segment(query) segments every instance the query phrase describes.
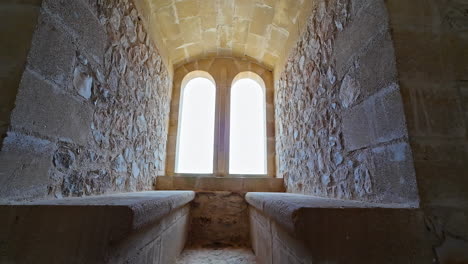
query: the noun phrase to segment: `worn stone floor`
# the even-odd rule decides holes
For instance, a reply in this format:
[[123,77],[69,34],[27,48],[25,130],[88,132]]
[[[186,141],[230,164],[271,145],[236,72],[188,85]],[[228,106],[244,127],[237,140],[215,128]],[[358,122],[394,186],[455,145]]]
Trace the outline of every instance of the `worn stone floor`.
[[243,248],[221,248],[217,249],[207,248],[190,248],[184,250],[177,260],[176,264],[256,264],[255,257],[251,249]]

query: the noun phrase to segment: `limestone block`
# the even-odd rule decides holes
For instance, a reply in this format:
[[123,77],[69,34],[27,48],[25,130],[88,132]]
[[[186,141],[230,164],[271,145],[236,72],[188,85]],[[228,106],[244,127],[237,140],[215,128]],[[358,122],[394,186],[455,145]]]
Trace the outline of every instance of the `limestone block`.
[[138,252],[137,255],[132,257],[126,260],[129,263],[142,264],[151,263],[155,264],[159,264],[159,258],[161,254],[161,239],[159,238],[151,242]]
[[363,98],[373,94],[382,89],[385,88],[397,79],[397,73],[395,55],[393,47],[393,43],[389,32],[385,31],[375,36],[368,44],[364,53],[359,56],[355,63],[358,65],[355,70],[356,81],[361,84],[359,91]]
[[160,256],[159,263],[175,263],[176,258],[178,257],[184,248],[186,243],[188,230],[189,226],[189,219],[188,215],[184,215],[186,216],[180,218],[177,222],[167,229],[167,231],[162,235],[161,248],[163,249]]
[[[275,258],[288,259],[302,263],[310,263],[314,261],[342,263],[390,263],[399,262],[426,263],[431,261],[433,257],[432,251],[424,225],[423,215],[420,210],[407,208],[403,206],[396,208],[387,205],[328,199],[324,199],[303,195],[264,193],[248,193],[246,198],[253,210],[259,210],[261,215],[268,219],[273,227],[271,232],[274,236],[273,245],[266,239],[265,247],[277,249],[272,253]],[[256,254],[259,259],[259,263],[279,263],[267,256]],[[383,236],[387,239],[375,243],[376,239]],[[251,221],[254,223],[258,220],[253,219],[251,213]],[[253,224],[253,229],[260,227]]]
[[36,74],[28,69],[24,74],[17,99],[16,106],[12,114],[12,123],[13,127],[20,128],[46,136],[51,136],[57,138],[69,139],[79,144],[85,144],[90,134],[90,129],[92,117],[92,109],[88,104],[82,103],[69,95],[64,94],[51,84],[46,81],[40,79]]
[[377,94],[369,98],[361,104],[356,106],[343,115],[343,133],[346,145],[349,150],[353,150],[404,137],[407,133],[402,102],[399,90],[397,84],[392,84]]
[[[187,210],[183,210],[183,206],[193,199],[193,192],[140,192],[93,197],[43,201],[29,203],[4,205],[0,206],[0,212],[5,216],[1,220],[0,241],[6,241],[1,244],[6,246],[0,259],[3,262],[33,262],[38,263],[65,262],[71,258],[80,263],[122,263],[130,261],[143,261],[148,258],[151,263],[171,263],[182,249],[185,241],[188,219]],[[159,251],[161,240],[163,249],[168,249],[163,252]],[[168,241],[172,244],[163,244]],[[57,248],[61,249],[58,253]]]
[[191,17],[198,16],[200,11],[199,5],[199,1],[191,0],[185,0],[183,1],[179,1],[175,2],[175,6],[178,18],[181,19],[189,18]]
[[191,209],[191,227],[189,239],[190,246],[200,246],[204,247],[221,245],[224,246],[250,246],[249,235],[248,214],[247,205],[241,193],[229,192],[197,192],[195,199],[192,204]]
[[60,26],[55,23],[51,17],[51,16],[43,12],[40,16],[38,26],[32,41],[31,48],[28,58],[28,65],[47,79],[56,83],[64,87],[71,77],[72,67],[75,57],[75,49],[73,45],[71,36]]
[[385,5],[383,1],[368,1],[369,4],[364,4],[364,7],[354,16],[346,27],[341,33],[337,35],[334,45],[334,56],[336,59],[338,78],[343,76],[346,69],[346,65],[349,65],[349,60],[351,60],[358,51],[365,47],[369,40],[379,33],[384,28],[388,27],[388,16]]
[[0,195],[2,198],[27,196],[40,197],[47,193],[47,187],[49,179],[48,173],[52,166],[52,158],[55,146],[52,142],[35,138],[34,137],[10,132],[5,141],[0,156]]
[[86,50],[92,54],[96,61],[101,62],[104,54],[107,37],[97,18],[90,9],[83,1],[72,1],[72,2],[61,0],[58,1],[54,0],[46,0],[44,4],[47,9],[52,13],[58,15],[62,20],[64,24],[72,29],[77,38],[79,43],[84,46]]
[[371,131],[371,122],[377,120],[370,120],[367,115],[368,115],[367,109],[365,104],[361,104],[354,107],[345,114],[343,118],[343,130],[344,140],[345,144],[350,151],[368,146],[372,143],[373,140]]
[[385,203],[389,203],[392,202],[417,206],[419,204],[418,187],[416,182],[416,178],[410,146],[406,143],[397,143],[382,147],[377,147],[372,149],[372,161],[371,174],[373,178],[374,192],[378,200]]
[[272,22],[274,16],[275,10],[273,7],[267,5],[257,4],[254,7],[253,12],[253,16],[255,19],[251,24],[250,29],[250,33],[253,34],[260,35],[260,36],[264,35],[268,25]]
[[252,240],[252,247],[255,253],[256,257],[257,263],[262,264],[267,264],[272,263],[272,248],[271,246],[273,242],[272,239],[272,235],[268,226],[261,225],[258,219],[262,219],[260,221],[268,222],[268,220],[258,213],[255,209],[249,208],[250,220],[250,229]]

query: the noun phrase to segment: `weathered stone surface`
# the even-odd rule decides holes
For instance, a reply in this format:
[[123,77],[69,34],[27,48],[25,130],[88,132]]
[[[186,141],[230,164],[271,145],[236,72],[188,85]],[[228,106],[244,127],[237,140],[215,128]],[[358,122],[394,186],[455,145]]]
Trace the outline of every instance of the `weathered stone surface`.
[[351,201],[328,199],[295,194],[273,193],[249,193],[245,196],[250,206],[250,220],[254,240],[253,247],[260,263],[308,263],[313,261],[339,263],[399,263],[403,262],[420,263],[428,263],[432,261],[432,251],[424,225],[423,214],[421,210],[401,207],[396,209],[389,205]]
[[55,0],[44,0],[44,6],[46,10],[58,16],[63,24],[71,29],[71,34],[87,52],[89,52],[93,58],[100,62],[102,62],[103,57],[107,40],[107,35],[104,29],[100,24],[98,19],[91,9],[86,1],[77,1]]
[[466,22],[468,17],[466,12],[468,5],[464,0],[437,1],[427,6],[424,0],[415,0],[410,2],[400,1],[387,1],[386,5],[390,16],[390,22],[397,60],[397,65],[412,151],[415,158],[415,167],[421,203],[426,213],[426,224],[435,239],[432,243],[437,260],[441,263],[467,263],[468,259],[466,252],[468,237],[467,221],[466,217],[468,208],[468,177],[467,134],[468,122],[466,94],[465,90],[468,70]]
[[250,246],[249,232],[248,213],[247,204],[242,193],[228,192],[197,192],[195,199],[192,203],[191,208],[191,228],[188,242],[190,246],[213,247],[224,247],[229,246],[233,247],[246,246]]
[[158,190],[184,190],[207,191],[222,191],[245,192],[285,192],[283,179],[277,178],[257,178],[251,177],[243,178],[221,177],[193,177],[163,176],[157,177],[156,188]]
[[[26,203],[16,203],[0,206],[1,217],[0,225],[10,232],[0,232],[0,239],[2,247],[0,262],[29,263],[67,262],[71,258],[80,263],[172,263],[181,251],[187,235],[188,221],[188,209],[187,205],[194,197],[194,193],[189,191],[177,192],[146,192],[119,194],[80,198],[59,199]],[[162,240],[164,251],[158,251]],[[164,244],[168,237],[170,244]]]
[[[41,185],[36,182],[37,186],[47,185],[42,194],[35,192],[36,197],[50,195],[58,198],[116,192],[152,189],[156,177],[164,173],[171,86],[170,77],[155,46],[145,35],[142,22],[132,1],[46,1],[41,10],[41,15],[33,39],[32,46],[12,117],[12,132],[28,134],[56,145],[48,161],[51,167],[47,172],[40,170]],[[24,160],[20,159],[10,166],[19,168],[28,167]],[[0,170],[8,180],[13,170]],[[24,191],[24,198],[30,198],[30,193]],[[7,193],[0,193],[1,197],[7,197]],[[136,37],[137,32],[141,37]]]
[[64,87],[70,79],[70,76],[75,58],[75,48],[72,42],[72,37],[67,33],[65,29],[54,21],[51,15],[42,10],[36,31],[34,34],[30,52],[28,56],[28,66],[32,67],[35,71],[39,72],[43,77],[60,85],[60,87]]
[[47,192],[47,184],[49,180],[49,172],[52,166],[52,158],[54,154],[54,144],[47,140],[43,140],[22,134],[14,133],[10,132],[8,136],[5,140],[4,145],[0,154],[0,192],[2,197],[20,198],[26,196],[37,196]]
[[[284,61],[288,51],[295,43],[315,2],[311,1],[287,0],[269,1],[223,1],[209,0],[159,1],[143,0],[137,2],[143,18],[150,29],[150,35],[157,43],[161,43],[160,48],[167,58],[168,64],[178,66],[205,57],[230,56],[251,58],[271,69]],[[128,27],[134,32],[133,26]],[[126,23],[120,23],[123,27]],[[120,25],[116,23],[116,28]]]
[[[335,1],[319,2],[311,17],[296,47],[292,50],[289,59],[276,84],[275,112],[277,129],[276,148],[279,163],[277,173],[280,177],[284,177],[288,192],[308,194],[345,199],[353,199],[380,202],[407,202],[414,205],[418,200],[411,155],[404,155],[405,161],[385,163],[386,170],[374,170],[382,160],[371,150],[382,148],[392,153],[392,146],[387,146],[394,141],[405,145],[407,141],[407,133],[403,106],[397,81],[395,55],[387,24],[388,18],[383,1]],[[386,186],[391,181],[393,195],[389,192],[379,192],[376,186]],[[400,176],[389,172],[396,171],[402,174],[406,184],[397,184]]]
[[255,255],[253,254],[251,249],[243,248],[228,248],[212,249],[197,248],[193,249],[185,249],[176,262],[178,264],[213,264],[218,263],[241,264],[256,264]]
[[12,114],[12,127],[19,129],[24,129],[28,131],[33,131],[47,138],[62,139],[70,140],[83,145],[88,142],[90,134],[90,126],[92,118],[93,110],[90,105],[81,103],[72,96],[66,93],[54,84],[42,79],[38,74],[30,70],[26,70],[23,77],[17,97],[16,106]]

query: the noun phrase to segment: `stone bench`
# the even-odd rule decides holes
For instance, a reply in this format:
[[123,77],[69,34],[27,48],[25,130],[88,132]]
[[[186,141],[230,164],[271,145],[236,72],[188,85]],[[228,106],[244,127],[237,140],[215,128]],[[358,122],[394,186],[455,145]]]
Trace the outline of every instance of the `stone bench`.
[[148,191],[147,192],[127,193],[90,197],[40,201],[29,203],[0,205],[0,263],[162,263],[173,263],[183,249],[186,240],[189,218],[189,208],[188,203],[194,199],[194,191]]
[[258,263],[384,263],[432,263],[432,251],[425,229],[422,212],[418,209],[392,205],[376,204],[354,201],[347,201],[321,198],[303,195],[282,193],[246,193],[246,199],[249,205],[252,246],[256,254]]

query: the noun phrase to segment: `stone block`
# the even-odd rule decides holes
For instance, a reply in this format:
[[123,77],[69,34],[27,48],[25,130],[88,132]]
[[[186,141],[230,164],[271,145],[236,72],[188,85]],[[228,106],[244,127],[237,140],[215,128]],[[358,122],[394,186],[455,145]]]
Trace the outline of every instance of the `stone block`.
[[355,72],[355,79],[360,85],[360,93],[363,98],[365,98],[371,95],[395,82],[397,78],[397,74],[395,54],[393,47],[393,42],[390,33],[386,31],[378,34],[368,43],[363,52],[359,55],[355,63],[356,67]]
[[250,207],[249,210],[250,214],[250,227],[252,246],[253,250],[255,253],[257,262],[260,264],[272,264],[272,236],[268,223],[268,225],[261,224],[261,222],[269,222],[268,218],[262,215],[254,208]]
[[374,110],[369,112],[372,125],[373,143],[382,143],[407,136],[405,116],[401,95],[397,85],[396,84],[392,84],[375,97],[374,106],[373,105]]
[[160,256],[159,263],[175,263],[176,258],[178,257],[184,248],[186,243],[189,224],[189,219],[188,214],[180,219],[166,230],[162,236],[161,247],[163,249]]
[[151,242],[138,252],[137,255],[129,259],[127,259],[127,263],[138,264],[147,264],[145,263],[159,264],[159,258],[161,254],[161,240],[162,239],[158,238],[157,239]]
[[406,125],[404,111],[400,92],[396,84],[393,84],[376,94],[370,97],[360,104],[352,108],[343,115],[343,133],[346,147],[350,151],[393,140],[407,136]]
[[272,252],[272,263],[275,264],[281,264],[285,263],[292,264],[300,264],[304,263],[304,258],[302,261],[297,258],[292,254],[294,253],[290,253],[287,246],[283,245],[279,240],[275,239],[273,239]]
[[354,150],[368,146],[372,143],[372,136],[371,132],[372,120],[369,120],[368,115],[368,110],[365,104],[360,104],[347,111],[343,116],[343,128],[344,141],[347,148],[350,151]]
[[388,16],[384,2],[385,1],[368,1],[369,3],[364,5],[356,15],[351,20],[344,30],[337,35],[334,48],[334,56],[336,59],[338,78],[341,79],[344,75],[350,65],[350,61],[354,59],[357,54],[359,54],[362,49],[367,46],[368,42],[382,30],[388,26]]
[[43,76],[43,77],[56,83],[65,88],[70,79],[75,58],[75,48],[72,42],[72,38],[61,26],[57,25],[50,15],[43,12],[40,16],[37,28],[32,41],[30,52],[28,58],[28,65]]
[[16,102],[16,107],[12,114],[12,124],[13,128],[24,129],[31,132],[38,133],[45,136],[71,140],[76,143],[84,145],[88,142],[88,138],[90,131],[93,109],[89,104],[79,101],[57,89],[53,84],[39,78],[33,71],[27,70],[23,76]]
[[[123,263],[127,260],[134,264],[147,259],[152,263],[172,263],[184,246],[188,221],[188,208],[184,206],[193,199],[193,192],[138,192],[91,197],[18,203],[0,206],[0,214],[5,217],[0,218],[0,238],[3,253],[0,257],[0,262],[13,263],[48,263],[53,262],[64,263],[72,259],[79,263]],[[164,251],[159,251],[159,242],[161,240]]]
[[52,159],[55,149],[55,144],[46,140],[39,139],[34,137],[10,132],[5,140],[4,145],[0,154],[0,197],[5,198],[26,197],[31,198],[44,197],[47,193],[47,187],[50,182],[49,171],[52,167]]
[[[266,231],[274,234],[276,240],[280,243],[276,248],[282,247],[282,251],[268,252],[278,257],[295,257],[302,262],[309,263],[315,261],[322,263],[402,263],[406,262],[415,263],[428,263],[433,259],[432,249],[425,229],[422,211],[404,206],[396,207],[391,204],[380,204],[320,198],[303,195],[276,193],[247,193],[246,198],[251,206],[250,211],[257,210],[272,223],[273,228]],[[258,254],[260,250],[256,253],[259,263],[273,263],[268,254],[262,255]],[[264,243],[260,244],[266,247],[274,248],[269,239],[263,239]],[[252,233],[260,226],[253,224]],[[278,254],[285,254],[285,256],[278,256]],[[257,221],[251,217],[252,222]]]
[[66,26],[72,29],[77,38],[78,42],[83,46],[85,51],[89,52],[97,62],[101,63],[103,58],[107,41],[107,35],[102,25],[100,24],[98,19],[92,11],[88,3],[84,1],[51,0],[45,0],[44,6],[53,14],[58,15]]
[[372,180],[374,199],[383,203],[389,203],[406,204],[412,206],[418,206],[419,202],[418,187],[416,182],[416,178],[410,146],[405,142],[379,147],[373,148],[366,159],[370,160],[373,163],[369,167]]
[[189,244],[193,246],[200,246],[204,247],[215,246],[229,246],[233,247],[246,246],[250,246],[249,233],[248,206],[244,199],[243,194],[232,192],[197,192],[195,199],[192,204],[191,209],[191,226]]
[[200,15],[199,14],[200,8],[198,2],[199,1],[188,0],[184,0],[186,1],[177,1],[175,4],[175,8],[179,19],[183,19],[192,17]]

